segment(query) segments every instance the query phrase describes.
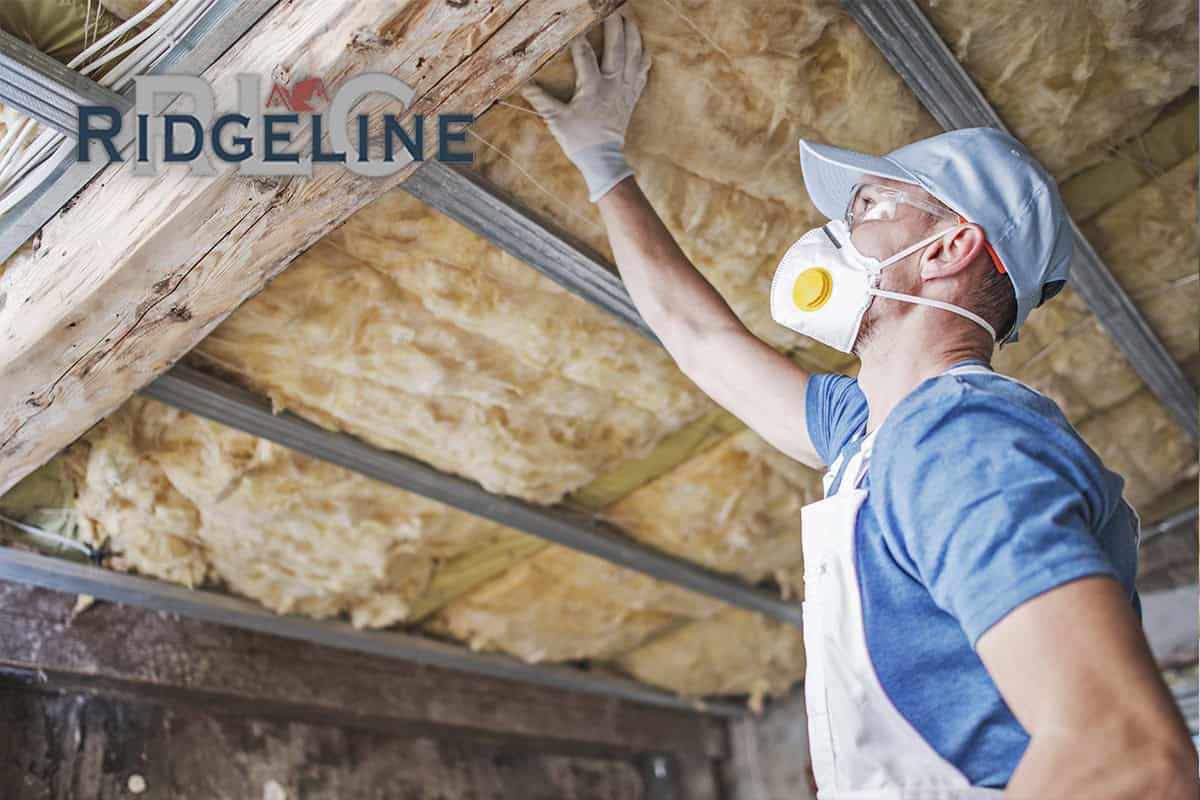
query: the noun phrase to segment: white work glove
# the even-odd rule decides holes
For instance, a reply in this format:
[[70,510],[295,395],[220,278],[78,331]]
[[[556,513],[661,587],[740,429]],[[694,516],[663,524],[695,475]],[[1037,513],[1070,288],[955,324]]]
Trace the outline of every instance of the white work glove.
[[651,61],[643,51],[640,33],[633,19],[618,14],[610,14],[604,21],[604,65],[598,67],[594,50],[584,36],[578,37],[570,46],[576,73],[575,93],[568,104],[559,101],[534,82],[522,89],[522,95],[547,123],[549,129],[567,156],[581,172],[589,189],[589,200],[596,202],[621,180],[633,174],[622,153],[626,130],[635,106],[645,85]]

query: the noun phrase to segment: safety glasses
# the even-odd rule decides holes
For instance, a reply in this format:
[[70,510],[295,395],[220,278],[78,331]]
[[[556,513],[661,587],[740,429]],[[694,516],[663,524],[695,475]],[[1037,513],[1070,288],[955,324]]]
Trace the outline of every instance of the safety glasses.
[[891,220],[896,218],[899,204],[908,205],[922,210],[938,218],[955,221],[960,219],[957,215],[903,191],[879,184],[857,183],[852,187],[844,218],[848,230],[852,232],[858,223],[870,220]]

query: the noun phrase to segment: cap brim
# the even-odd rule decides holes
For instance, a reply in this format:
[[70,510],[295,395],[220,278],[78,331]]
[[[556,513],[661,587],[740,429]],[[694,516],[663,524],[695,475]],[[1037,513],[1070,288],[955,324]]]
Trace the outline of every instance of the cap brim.
[[831,219],[840,219],[844,214],[852,186],[867,175],[885,178],[920,185],[919,181],[905,170],[884,157],[874,156],[800,139],[799,145],[803,178],[810,198],[820,213]]

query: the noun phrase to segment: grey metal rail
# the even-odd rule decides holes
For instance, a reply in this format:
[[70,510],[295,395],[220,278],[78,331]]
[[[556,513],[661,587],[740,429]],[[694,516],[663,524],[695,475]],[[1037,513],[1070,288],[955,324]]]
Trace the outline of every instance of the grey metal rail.
[[290,413],[273,414],[267,403],[251,392],[186,366],[177,365],[141,390],[141,394],[380,481],[695,592],[796,625],[801,624],[801,606],[736,579],[655,550],[623,534],[596,517],[566,508],[539,506],[517,498],[493,494],[472,481],[443,472],[409,456],[379,449],[347,434],[329,431]]
[[704,701],[688,699],[629,680],[568,667],[529,664],[505,655],[475,652],[464,647],[402,632],[361,630],[343,622],[277,614],[248,601],[223,594],[184,587],[156,580],[0,545],[0,578],[65,592],[89,594],[111,602],[126,603],[224,625],[431,666],[563,690],[583,692],[652,705],[734,718],[745,714],[745,709],[731,701]]
[[133,105],[126,98],[71,69],[27,43],[0,29],[0,101],[70,137],[75,138],[78,128],[78,108],[82,105],[98,105],[113,106],[124,112]]
[[1192,507],[1173,514],[1158,522],[1150,525],[1142,529],[1139,537],[1142,544],[1164,534],[1189,525],[1195,527],[1200,516],[1200,509]]
[[[279,0],[218,0],[146,74],[201,74]],[[81,164],[72,151],[42,182],[37,188],[0,218],[0,264],[6,260],[107,165],[101,158]],[[74,84],[69,76],[63,76],[44,64],[41,81],[54,81],[64,93]],[[103,90],[118,99],[103,103],[127,110],[132,107],[133,89],[131,85],[120,94]],[[114,137],[114,143],[121,152],[133,142],[133,126],[126,121],[120,134]],[[47,56],[42,56],[78,80],[94,83],[60,64]],[[0,101],[13,102],[8,93],[9,85],[0,83]],[[75,127],[73,122],[69,134],[74,137]]]
[[568,290],[616,317],[647,338],[657,342],[657,338],[641,318],[620,278],[604,259],[569,234],[525,209],[512,197],[469,169],[453,167],[439,161],[426,161],[400,185],[403,189],[534,268]]
[[[1000,118],[913,0],[842,0],[845,7],[939,123],[946,129],[990,126],[1008,130]],[[1197,394],[1152,329],[1076,225],[1072,222],[1075,244],[1071,283],[1128,358],[1133,368],[1194,442],[1200,438],[1200,419]]]

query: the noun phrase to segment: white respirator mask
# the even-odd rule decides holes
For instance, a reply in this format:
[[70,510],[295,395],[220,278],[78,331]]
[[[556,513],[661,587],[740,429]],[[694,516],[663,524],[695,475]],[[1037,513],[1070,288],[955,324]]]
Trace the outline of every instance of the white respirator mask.
[[896,262],[945,235],[946,231],[941,231],[906,248],[883,261],[861,254],[853,245],[847,225],[843,220],[834,220],[823,226],[809,231],[786,252],[775,272],[770,293],[771,316],[777,323],[843,352],[850,353],[856,341],[867,309],[875,296],[934,307],[957,314],[983,327],[995,341],[995,329],[980,316],[956,305],[926,298],[878,289],[882,269]]

